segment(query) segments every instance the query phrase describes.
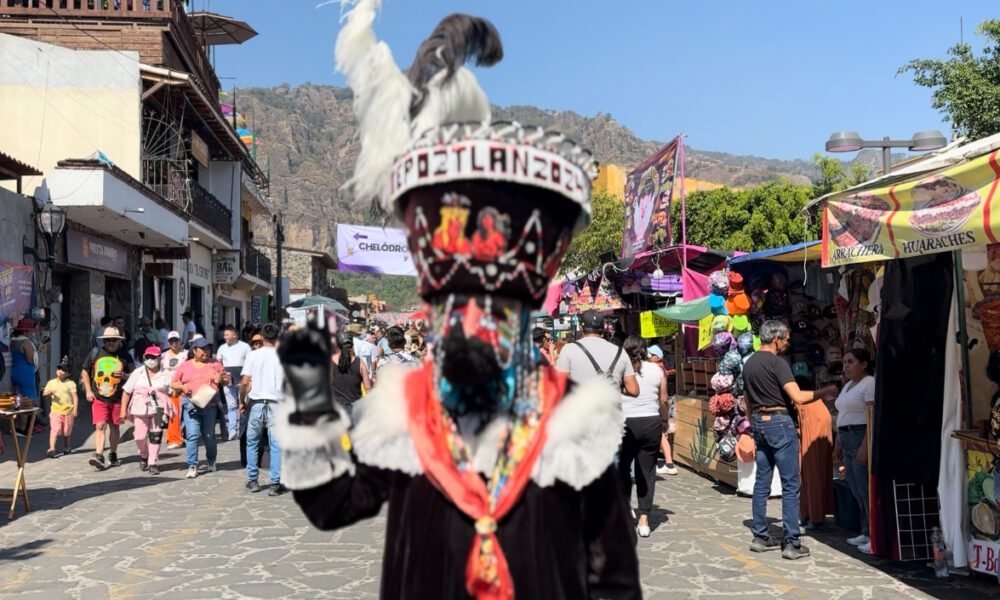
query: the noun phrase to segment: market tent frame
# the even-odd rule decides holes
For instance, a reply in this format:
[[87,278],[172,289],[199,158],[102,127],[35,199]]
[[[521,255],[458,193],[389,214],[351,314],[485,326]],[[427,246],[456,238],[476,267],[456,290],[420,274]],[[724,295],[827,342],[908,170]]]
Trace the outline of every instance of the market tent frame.
[[735,256],[729,259],[730,265],[762,260],[786,263],[801,263],[821,259],[822,245],[821,239],[765,250],[757,252]]

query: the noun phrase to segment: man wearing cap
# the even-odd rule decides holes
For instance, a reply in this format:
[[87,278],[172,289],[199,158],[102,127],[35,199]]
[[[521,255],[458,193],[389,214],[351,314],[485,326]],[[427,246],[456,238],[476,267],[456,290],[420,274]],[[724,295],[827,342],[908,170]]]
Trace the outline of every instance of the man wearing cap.
[[224,394],[226,401],[226,408],[224,420],[227,440],[236,440],[239,435],[239,415],[240,375],[251,351],[250,345],[240,340],[235,327],[226,325],[223,334],[224,343],[219,348],[216,353],[217,358],[221,360],[224,370],[230,374],[231,384],[224,386]]
[[348,330],[354,337],[354,349],[355,353],[360,359],[364,361],[369,373],[374,373],[373,366],[377,363],[378,353],[378,349],[376,345],[365,340],[365,334],[362,323],[353,323],[348,326]]
[[630,360],[624,355],[622,347],[607,341],[602,336],[604,329],[604,317],[597,310],[587,310],[580,317],[583,334],[581,339],[566,345],[559,354],[556,368],[568,374],[571,381],[581,383],[598,376],[608,379],[618,389],[622,389],[626,395],[634,397],[639,394],[639,386]]
[[566,375],[538,360],[530,325],[574,235],[590,221],[590,183],[598,173],[590,153],[556,133],[509,123],[490,124],[490,104],[464,62],[492,65],[504,54],[498,33],[490,22],[467,15],[448,16],[419,48],[407,78],[371,29],[381,0],[360,0],[350,5],[336,44],[336,59],[354,93],[363,144],[353,180],[355,202],[372,201],[376,209],[393,213],[402,221],[434,336],[433,358],[417,369],[386,370],[373,391],[352,405],[351,415],[334,403],[331,382],[333,346],[324,321],[287,334],[278,348],[291,392],[279,406],[278,434],[282,445],[282,481],[311,523],[324,530],[337,529],[388,512],[380,591],[381,598],[577,600],[581,598],[636,599],[642,596],[631,518],[613,463],[622,435],[621,397],[617,388],[597,377],[569,389]]
[[[188,354],[182,345],[181,334],[177,331],[169,331],[166,336],[168,347],[163,353],[161,362],[163,371],[172,379],[174,373],[187,358]],[[180,449],[184,444],[184,438],[182,430],[181,395],[171,389],[169,392],[172,408],[170,420],[167,429],[167,449]]]
[[[119,464],[117,452],[120,439],[120,426],[122,422],[120,413],[123,379],[132,371],[133,365],[132,358],[123,346],[124,338],[116,327],[107,327],[99,337],[103,347],[93,349],[85,361],[81,374],[81,380],[88,400],[91,404],[92,420],[95,427],[95,454],[88,462],[98,470],[102,470]],[[109,438],[110,450],[107,463],[104,456],[104,445],[106,434]]]

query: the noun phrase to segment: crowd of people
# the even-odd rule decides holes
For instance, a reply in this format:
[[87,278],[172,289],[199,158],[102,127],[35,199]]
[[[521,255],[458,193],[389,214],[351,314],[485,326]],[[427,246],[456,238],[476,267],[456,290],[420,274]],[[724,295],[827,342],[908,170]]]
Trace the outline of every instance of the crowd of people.
[[[172,450],[184,448],[188,479],[217,471],[218,441],[239,441],[248,491],[262,490],[258,477],[265,452],[269,457],[267,485],[272,496],[286,492],[281,483],[281,448],[272,432],[275,424],[274,412],[284,393],[284,375],[276,350],[283,329],[271,324],[221,327],[218,341],[209,340],[191,312],[184,312],[180,330],[170,330],[162,319],[141,318],[135,331],[129,334],[121,317],[104,317],[92,335],[93,348],[79,371],[74,371],[65,357],[39,395],[27,374],[14,380],[17,394],[41,401],[50,431],[48,457],[55,458],[72,453],[72,435],[82,399],[89,403],[94,429],[94,452],[87,462],[99,472],[120,464],[121,425],[131,422],[141,472],[159,476],[161,447]],[[351,324],[338,339],[331,384],[340,403],[348,412],[354,402],[373,389],[379,373],[389,365],[418,365],[427,352],[422,324],[414,321],[405,328]],[[21,340],[15,329],[15,372],[22,361],[33,366],[34,347]],[[198,456],[204,446],[204,461]],[[295,328],[289,322],[283,330]]]

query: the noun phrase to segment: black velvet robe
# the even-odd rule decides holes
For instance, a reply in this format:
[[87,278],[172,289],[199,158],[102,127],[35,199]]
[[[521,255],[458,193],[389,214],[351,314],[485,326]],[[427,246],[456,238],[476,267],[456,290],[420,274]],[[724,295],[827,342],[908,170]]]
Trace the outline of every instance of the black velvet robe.
[[[559,480],[544,489],[531,480],[516,506],[499,523],[497,534],[511,573],[517,600],[641,599],[634,531],[625,497],[612,466],[579,492]],[[356,475],[343,475],[319,487],[294,492],[295,499],[314,526],[326,530],[337,529],[377,515],[386,500],[389,504],[380,596],[386,599],[469,599],[465,586],[465,568],[475,532],[472,522],[425,478],[356,463]]]

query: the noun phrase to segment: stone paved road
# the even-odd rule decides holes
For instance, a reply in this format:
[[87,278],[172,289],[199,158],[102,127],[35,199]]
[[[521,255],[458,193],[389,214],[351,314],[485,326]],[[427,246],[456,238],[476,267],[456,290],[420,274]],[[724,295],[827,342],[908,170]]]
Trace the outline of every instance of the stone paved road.
[[[169,450],[163,460],[163,474],[155,479],[139,471],[133,442],[123,445],[124,465],[99,474],[86,465],[87,451],[52,460],[40,459],[29,465],[28,479],[34,511],[26,515],[19,511],[11,523],[0,514],[0,599],[87,599],[168,598],[172,600],[245,598],[372,599],[377,597],[384,519],[380,518],[336,533],[319,532],[308,526],[289,495],[276,498],[244,492],[237,444],[220,445],[220,472],[186,481],[182,452]],[[777,553],[756,556],[747,551],[748,534],[743,522],[749,515],[749,500],[715,488],[711,482],[683,470],[681,475],[660,481],[657,491],[656,529],[651,537],[640,541],[641,568],[647,598],[713,598],[860,599],[933,598],[971,600],[1000,597],[996,580],[936,580],[925,566],[903,567],[858,555],[843,543],[843,532],[809,540],[814,558],[793,562],[783,561]],[[0,462],[0,489],[12,482],[13,465]],[[36,455],[44,451],[45,440],[37,439]],[[772,515],[781,511],[778,502],[771,502]]]

